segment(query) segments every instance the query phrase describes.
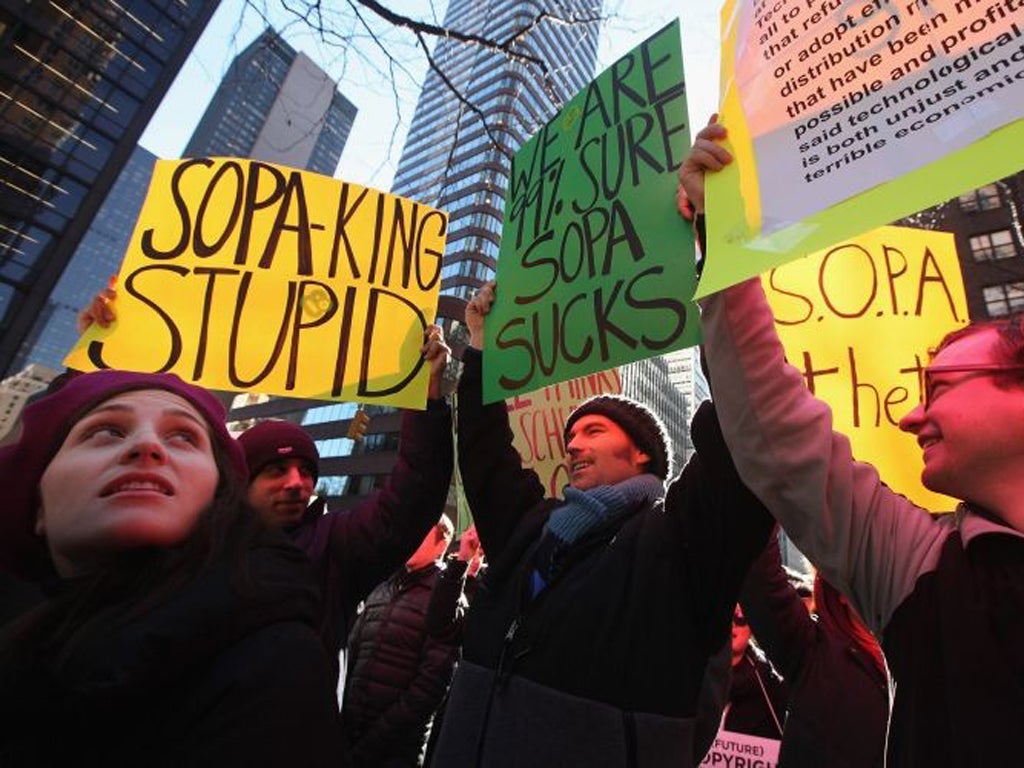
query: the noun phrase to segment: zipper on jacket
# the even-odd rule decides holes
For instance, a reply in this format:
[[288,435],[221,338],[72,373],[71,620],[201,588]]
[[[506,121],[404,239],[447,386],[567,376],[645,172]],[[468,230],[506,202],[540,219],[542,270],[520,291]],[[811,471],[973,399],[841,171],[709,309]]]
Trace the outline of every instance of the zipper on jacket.
[[518,616],[513,619],[506,633],[502,649],[495,672],[490,691],[487,697],[484,715],[478,737],[475,764],[479,768],[482,764],[483,757],[490,717],[495,695],[504,685],[503,679],[506,656],[518,630],[519,620]]
[[509,659],[509,655],[519,627],[519,618],[517,615],[509,626],[506,632],[496,671],[496,681],[498,690],[503,689],[510,675],[512,665],[508,663]]

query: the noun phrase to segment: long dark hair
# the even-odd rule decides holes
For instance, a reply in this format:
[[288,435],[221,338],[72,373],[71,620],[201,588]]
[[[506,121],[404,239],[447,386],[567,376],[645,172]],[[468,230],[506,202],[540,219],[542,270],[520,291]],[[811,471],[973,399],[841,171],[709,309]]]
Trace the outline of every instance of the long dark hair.
[[887,671],[883,653],[878,641],[865,625],[851,604],[830,584],[822,578],[820,574],[816,574],[814,584],[815,609],[820,621],[827,628],[840,633],[852,644],[859,648],[871,661],[882,680],[887,679]]
[[227,563],[236,589],[244,593],[248,584],[245,555],[265,529],[259,515],[245,504],[245,487],[221,446],[214,439],[212,447],[220,478],[212,503],[199,515],[195,526],[185,540],[171,547],[143,547],[113,554],[98,568],[87,574],[59,584],[54,571],[52,580],[56,595],[7,625],[0,634],[0,686],[11,680],[11,676],[40,665],[55,670],[59,668],[75,638],[99,624],[115,627],[145,613],[191,582],[214,562]]

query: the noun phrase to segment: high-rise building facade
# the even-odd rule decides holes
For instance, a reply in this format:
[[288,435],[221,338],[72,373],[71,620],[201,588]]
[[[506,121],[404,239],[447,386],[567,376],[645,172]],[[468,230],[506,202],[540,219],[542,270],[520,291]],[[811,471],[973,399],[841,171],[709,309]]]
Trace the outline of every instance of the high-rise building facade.
[[234,59],[185,149],[184,157],[223,156],[252,158],[333,176],[354,121],[357,108],[337,90],[337,84],[305,54],[298,52],[275,31],[269,27]]
[[1024,311],[1024,171],[960,196],[909,218],[906,223],[954,233],[965,286],[969,315],[974,320],[1004,316],[1011,312]]
[[77,315],[107,283],[110,276],[118,272],[145,198],[157,158],[154,154],[137,145],[50,295],[16,358],[12,369],[19,371],[28,364],[39,364],[58,370],[63,368],[62,360],[78,338]]
[[[266,30],[234,60],[188,146],[194,155],[237,155],[333,174],[353,122],[356,108],[336,90],[336,85],[303,54],[297,53],[272,30]],[[136,146],[62,275],[40,311],[11,368],[15,371],[32,362],[59,369],[63,357],[77,338],[76,315],[119,268],[147,192],[156,156],[141,147]]]
[[520,37],[515,52],[544,61],[546,72],[535,65],[477,46],[441,39],[433,55],[445,77],[430,69],[416,108],[393,184],[393,192],[443,209],[450,214],[441,290],[442,294],[464,299],[475,289],[495,275],[512,154],[593,78],[600,29],[599,18],[601,0],[559,0],[543,3],[502,0],[451,0],[444,21],[462,31],[499,41]]
[[682,452],[684,461],[688,460],[694,451],[689,436],[688,427],[696,410],[704,400],[710,399],[710,388],[700,366],[700,357],[698,348],[688,348],[665,354],[663,358],[667,366],[669,380],[682,397],[682,412],[676,415],[673,420],[682,426],[682,433],[686,442]]
[[[600,29],[597,19],[600,13],[600,0],[558,0],[540,5],[519,0],[450,0],[444,24],[498,42],[519,36],[517,51],[545,62],[544,69],[482,46],[440,39],[432,55],[445,77],[430,69],[419,99],[391,192],[446,210],[449,217],[439,316],[459,320],[468,292],[494,277],[512,154],[592,79]],[[344,437],[356,408],[355,404],[321,404],[301,412],[283,410],[288,403],[276,402],[236,409],[232,416],[247,418],[273,415],[298,421],[315,438],[322,457],[319,489],[336,509],[353,506],[385,481],[397,457],[399,415],[394,409],[375,406],[366,409],[371,418],[366,438],[356,443]]]
[[169,86],[216,7],[217,0],[78,0],[72,3],[43,0],[0,0],[0,257],[0,372],[8,371],[54,287]]

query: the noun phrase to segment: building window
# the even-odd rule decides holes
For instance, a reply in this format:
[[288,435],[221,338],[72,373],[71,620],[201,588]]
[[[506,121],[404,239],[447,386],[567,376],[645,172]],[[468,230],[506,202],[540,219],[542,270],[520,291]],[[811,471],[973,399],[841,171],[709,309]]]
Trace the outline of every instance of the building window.
[[1011,282],[983,288],[983,295],[987,312],[990,317],[998,317],[1007,315],[1012,312],[1024,309],[1024,282]]
[[345,494],[349,485],[350,480],[349,476],[328,476],[319,478],[316,487],[316,494],[323,497],[332,496],[341,496]]
[[997,184],[990,184],[963,195],[959,196],[958,200],[960,207],[963,211],[975,211],[992,210],[1001,207],[1001,200],[999,188]]
[[998,231],[976,235],[969,238],[969,246],[975,261],[981,261],[1011,258],[1017,255],[1017,251],[1012,234],[1009,230],[1000,230]]

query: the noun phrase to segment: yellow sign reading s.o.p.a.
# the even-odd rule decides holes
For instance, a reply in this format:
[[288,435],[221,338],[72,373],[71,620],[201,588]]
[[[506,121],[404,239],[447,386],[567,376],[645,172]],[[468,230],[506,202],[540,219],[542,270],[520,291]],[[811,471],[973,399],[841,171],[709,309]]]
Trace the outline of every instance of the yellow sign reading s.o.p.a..
[[849,436],[855,458],[872,463],[888,485],[926,509],[951,510],[956,502],[921,485],[922,457],[914,436],[899,430],[899,420],[922,400],[923,374],[932,350],[945,334],[967,324],[969,317],[953,234],[898,227],[883,227],[770,271],[762,280],[789,362],[802,371],[806,385],[832,407],[835,430]]

